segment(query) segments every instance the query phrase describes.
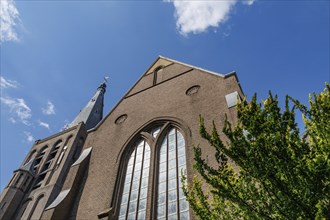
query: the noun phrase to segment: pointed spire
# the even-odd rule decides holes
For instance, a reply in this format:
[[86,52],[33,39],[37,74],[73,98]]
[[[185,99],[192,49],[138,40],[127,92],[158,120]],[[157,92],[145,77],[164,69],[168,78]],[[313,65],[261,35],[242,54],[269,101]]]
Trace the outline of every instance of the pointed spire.
[[87,130],[92,128],[94,127],[102,120],[103,116],[104,94],[106,91],[106,85],[108,77],[105,77],[103,83],[101,83],[96,92],[89,102],[87,104],[80,112],[73,121],[68,127],[72,127],[80,123],[80,122],[84,122],[86,126]]

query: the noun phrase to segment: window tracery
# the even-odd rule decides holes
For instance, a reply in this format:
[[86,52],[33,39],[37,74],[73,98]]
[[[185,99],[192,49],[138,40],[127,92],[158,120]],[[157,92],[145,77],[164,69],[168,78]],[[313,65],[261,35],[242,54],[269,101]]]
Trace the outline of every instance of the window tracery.
[[[147,130],[148,135],[142,135],[147,132],[142,131],[138,134],[141,138],[137,144],[128,145],[128,149],[130,148],[131,152],[124,163],[123,180],[120,187],[118,211],[115,215],[120,219],[145,219],[149,214],[145,210],[150,210],[150,219],[179,219],[184,220],[189,219],[189,205],[184,196],[181,186],[181,178],[182,172],[186,172],[186,146],[184,137],[178,127],[165,123],[160,126]],[[147,196],[148,188],[153,188],[154,192]],[[153,171],[153,175],[149,173],[149,168]],[[152,157],[154,161],[150,161]]]

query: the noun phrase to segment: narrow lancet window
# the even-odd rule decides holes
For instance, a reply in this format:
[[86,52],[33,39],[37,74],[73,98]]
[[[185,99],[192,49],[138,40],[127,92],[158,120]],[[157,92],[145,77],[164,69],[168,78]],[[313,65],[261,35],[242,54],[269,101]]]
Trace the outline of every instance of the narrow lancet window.
[[184,139],[182,135],[176,128],[172,128],[167,134],[164,139],[160,148],[158,176],[158,184],[157,207],[157,219],[178,219],[184,220],[189,219],[189,209],[188,203],[185,198],[181,186],[181,181],[180,181],[182,173],[180,172],[185,172],[186,168],[186,164],[185,143]]
[[141,219],[145,219],[146,215],[147,196],[148,186],[149,173],[150,161],[150,148],[148,144],[145,140],[141,140],[137,145],[131,155],[128,162],[125,177],[123,192],[121,200],[119,215],[119,220],[123,220],[125,219],[130,220]]

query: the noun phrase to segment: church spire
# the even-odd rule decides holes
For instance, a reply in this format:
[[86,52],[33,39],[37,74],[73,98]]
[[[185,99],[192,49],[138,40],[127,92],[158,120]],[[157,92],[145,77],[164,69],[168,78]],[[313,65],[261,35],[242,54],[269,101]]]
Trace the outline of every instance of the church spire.
[[80,122],[84,122],[87,130],[92,128],[94,127],[102,120],[103,116],[104,94],[106,91],[106,86],[107,78],[109,77],[105,77],[103,82],[98,88],[96,92],[89,102],[87,104],[79,113],[69,126],[70,127],[74,126],[80,123]]

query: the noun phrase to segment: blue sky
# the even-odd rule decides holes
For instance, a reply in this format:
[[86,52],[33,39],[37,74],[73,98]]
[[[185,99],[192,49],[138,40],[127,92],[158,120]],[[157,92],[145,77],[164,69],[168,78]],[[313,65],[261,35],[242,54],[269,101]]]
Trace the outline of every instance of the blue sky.
[[23,1],[1,0],[1,148],[0,163],[1,181],[1,190],[7,184],[14,170],[18,168],[35,140],[44,138],[61,130],[65,124],[71,121],[92,96],[105,76],[109,76],[110,80],[105,98],[104,112],[108,113],[124,94],[138,79],[159,55],[224,74],[236,70],[245,95],[249,98],[256,92],[260,101],[266,98],[269,90],[278,95],[282,104],[286,93],[308,104],[308,93],[322,91],[329,80],[329,26],[329,1],[237,1],[126,1]]

